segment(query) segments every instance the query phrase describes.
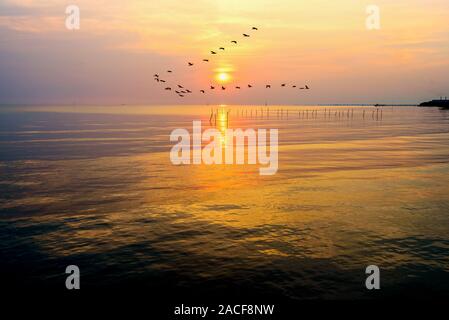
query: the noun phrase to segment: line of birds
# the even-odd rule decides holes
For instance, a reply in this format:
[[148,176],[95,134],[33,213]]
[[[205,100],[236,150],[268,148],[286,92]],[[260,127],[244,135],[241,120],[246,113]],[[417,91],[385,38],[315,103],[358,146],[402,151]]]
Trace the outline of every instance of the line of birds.
[[[167,91],[173,91],[180,97],[185,97],[185,95],[193,93],[192,90],[187,89],[182,86],[178,84],[176,90],[169,86],[164,88]],[[166,83],[167,81],[161,78],[159,74],[154,74],[154,80],[159,83]],[[308,90],[310,89],[308,85],[304,85],[306,86],[298,88],[301,90]],[[188,62],[187,64],[190,68],[196,64],[192,62]],[[272,84],[267,84],[264,88],[268,89],[272,88]],[[246,38],[250,37],[250,34],[242,33],[243,37]],[[216,55],[217,51],[210,50],[210,55]],[[207,90],[203,89],[198,91],[204,95]],[[257,31],[260,29],[257,27],[252,27],[252,31]],[[233,40],[230,42],[236,45],[238,44],[237,40]],[[219,50],[225,51],[227,49],[224,47],[219,47]],[[211,85],[209,90],[214,90],[217,88]],[[253,84],[248,84],[247,87],[249,88],[253,88]],[[235,89],[240,90],[242,86],[235,86]],[[173,74],[173,70],[167,70],[167,73]],[[288,85],[284,82],[280,87],[285,87]],[[227,89],[225,86],[220,86],[223,91]],[[202,59],[203,62],[209,62],[209,59]],[[297,85],[292,85],[292,88],[297,88]]]
[[[175,90],[173,91],[181,97],[184,97],[184,94],[188,94],[193,93],[193,91],[185,88],[181,85],[177,85],[177,89],[184,89],[182,90]],[[228,89],[228,87],[222,86],[210,86],[210,90],[220,89],[224,91]],[[300,90],[310,90],[310,88],[307,84],[303,87],[299,87]],[[273,85],[265,85],[266,90],[267,89],[271,89]],[[206,91],[206,90],[202,89],[198,91],[201,93],[205,95]],[[254,87],[254,85],[248,83],[247,88],[249,88],[249,89]],[[237,90],[241,90],[243,88],[240,86],[233,87]],[[172,91],[172,87],[166,87],[165,90],[170,91]],[[280,88],[281,87],[285,87],[288,85],[286,84],[281,84]],[[292,88],[298,88],[298,86],[296,85],[292,85]]]

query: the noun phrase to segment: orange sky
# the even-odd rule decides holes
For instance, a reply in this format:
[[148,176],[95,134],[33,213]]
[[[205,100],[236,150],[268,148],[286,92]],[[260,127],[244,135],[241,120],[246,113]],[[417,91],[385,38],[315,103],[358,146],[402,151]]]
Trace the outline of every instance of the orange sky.
[[[259,0],[169,1],[71,1],[81,8],[81,30],[69,31],[64,26],[66,1],[50,0],[0,0],[0,103],[70,103],[117,104],[234,103],[257,104],[363,103],[378,102],[407,103],[449,95],[449,2],[445,0],[358,1],[354,0],[312,1],[289,0],[285,1]],[[181,83],[195,92],[184,99],[162,89],[152,78],[153,73],[161,73],[171,86]],[[229,75],[226,87],[256,85],[252,90],[230,90],[201,94],[197,91],[217,82],[217,72]],[[376,4],[381,10],[381,29],[368,31],[365,26],[366,8],[370,4]],[[313,88],[307,92],[279,87],[281,83],[301,86],[307,83]],[[212,57],[209,50],[217,50],[221,45],[227,49]],[[264,89],[265,84],[273,84],[272,91]],[[196,62],[194,67],[187,67],[187,61]],[[163,74],[168,68],[174,71],[171,75]],[[201,63],[202,58],[210,58],[210,63]],[[245,32],[252,36],[245,39],[240,35]],[[252,26],[258,26],[260,31],[250,31]],[[238,40],[238,45],[231,45],[230,40]]]

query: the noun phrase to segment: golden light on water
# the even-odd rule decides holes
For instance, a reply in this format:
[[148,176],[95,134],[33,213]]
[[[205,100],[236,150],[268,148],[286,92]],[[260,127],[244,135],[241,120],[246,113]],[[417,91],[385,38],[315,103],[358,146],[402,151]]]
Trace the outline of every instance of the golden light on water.
[[228,126],[228,114],[226,109],[221,109],[218,115],[218,118],[217,127],[221,134],[221,143],[222,147],[226,147],[227,137],[226,133]]

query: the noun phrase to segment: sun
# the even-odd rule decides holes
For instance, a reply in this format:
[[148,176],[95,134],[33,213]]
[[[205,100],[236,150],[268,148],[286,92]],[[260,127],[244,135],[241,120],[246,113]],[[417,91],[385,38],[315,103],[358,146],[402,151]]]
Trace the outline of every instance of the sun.
[[217,74],[216,77],[217,80],[222,83],[228,82],[230,79],[230,75],[228,73],[224,72],[221,72]]

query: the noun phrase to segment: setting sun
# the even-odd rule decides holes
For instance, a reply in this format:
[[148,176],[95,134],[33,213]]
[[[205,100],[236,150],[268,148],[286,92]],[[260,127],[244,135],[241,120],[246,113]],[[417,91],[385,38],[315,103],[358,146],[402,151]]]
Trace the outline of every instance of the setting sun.
[[228,82],[230,79],[230,75],[228,73],[222,72],[220,73],[218,73],[216,77],[218,81],[223,82],[221,83]]

